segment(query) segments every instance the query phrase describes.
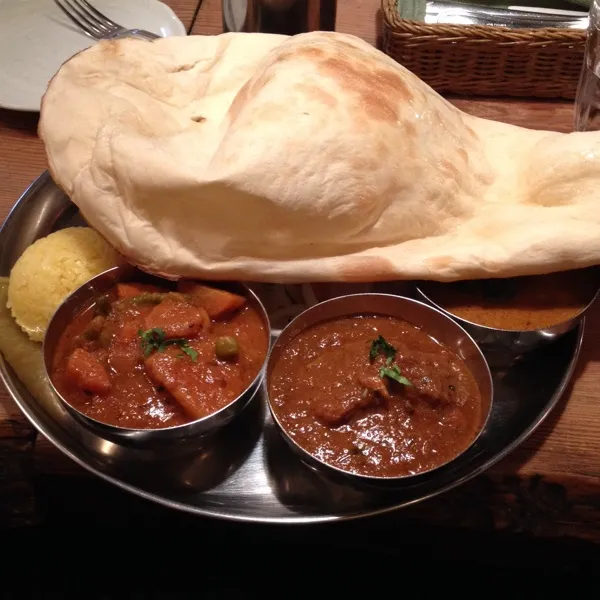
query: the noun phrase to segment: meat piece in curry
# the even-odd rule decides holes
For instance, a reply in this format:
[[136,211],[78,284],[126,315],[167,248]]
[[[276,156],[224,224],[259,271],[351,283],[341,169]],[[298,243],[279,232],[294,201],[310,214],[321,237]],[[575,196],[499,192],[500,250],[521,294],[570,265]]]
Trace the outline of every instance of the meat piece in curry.
[[470,446],[479,431],[482,411],[481,395],[475,379],[461,358],[416,327],[399,319],[376,315],[359,315],[320,323],[297,335],[283,350],[273,369],[269,383],[270,398],[274,413],[285,431],[305,450],[322,461],[345,471],[376,477],[397,477],[425,472],[450,460]]
[[88,416],[101,422],[125,428],[152,429],[176,426],[207,416],[226,406],[244,391],[260,371],[268,350],[268,333],[260,315],[243,296],[194,282],[179,283],[177,289],[142,283],[120,283],[98,297],[73,318],[59,340],[51,375],[56,388],[72,406]]

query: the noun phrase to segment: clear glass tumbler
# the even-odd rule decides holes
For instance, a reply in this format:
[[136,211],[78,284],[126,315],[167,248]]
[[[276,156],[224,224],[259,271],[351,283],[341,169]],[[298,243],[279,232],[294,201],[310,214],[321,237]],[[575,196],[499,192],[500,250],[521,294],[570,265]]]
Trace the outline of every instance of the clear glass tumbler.
[[589,12],[589,19],[583,64],[575,101],[575,119],[574,126],[576,131],[600,130],[600,0],[594,0]]

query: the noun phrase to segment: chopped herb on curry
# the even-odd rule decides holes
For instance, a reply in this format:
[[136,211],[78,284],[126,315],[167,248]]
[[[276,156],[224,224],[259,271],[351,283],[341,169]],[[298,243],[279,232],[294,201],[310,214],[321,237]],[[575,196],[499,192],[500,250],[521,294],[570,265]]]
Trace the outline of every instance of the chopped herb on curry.
[[382,378],[387,376],[388,377],[403,385],[412,386],[412,384],[406,377],[402,375],[398,366],[395,364],[391,367],[382,367],[379,372],[379,376]]
[[165,333],[163,329],[159,328],[155,328],[144,331],[143,329],[138,330],[138,334],[141,338],[142,349],[146,357],[150,355],[153,350],[158,350],[160,344],[164,342],[165,338]]
[[372,363],[380,354],[386,357],[386,366],[380,368],[379,373],[379,378],[387,377],[403,385],[412,386],[412,384],[406,377],[402,375],[399,367],[394,361],[397,351],[395,347],[387,342],[383,336],[379,335],[376,339],[372,341],[369,353],[369,359]]
[[370,362],[373,362],[379,354],[383,354],[387,359],[388,364],[391,364],[395,357],[396,353],[396,349],[383,338],[380,334],[371,344],[369,355]]
[[197,351],[190,347],[186,339],[165,339],[165,332],[160,327],[147,330],[139,330],[138,334],[141,338],[141,342],[144,356],[148,357],[153,351],[164,352],[169,345],[178,345],[184,354],[188,356],[195,362],[198,356]]

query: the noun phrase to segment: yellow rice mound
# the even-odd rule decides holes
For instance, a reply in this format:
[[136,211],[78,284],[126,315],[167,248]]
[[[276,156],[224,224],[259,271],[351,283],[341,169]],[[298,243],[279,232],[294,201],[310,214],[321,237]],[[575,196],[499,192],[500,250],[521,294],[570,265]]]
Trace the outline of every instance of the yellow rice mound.
[[34,341],[42,342],[49,321],[55,311],[67,296],[94,276],[121,263],[122,259],[95,230],[87,227],[73,227],[58,231],[38,240],[27,248],[15,264],[9,278],[7,306],[21,329]]

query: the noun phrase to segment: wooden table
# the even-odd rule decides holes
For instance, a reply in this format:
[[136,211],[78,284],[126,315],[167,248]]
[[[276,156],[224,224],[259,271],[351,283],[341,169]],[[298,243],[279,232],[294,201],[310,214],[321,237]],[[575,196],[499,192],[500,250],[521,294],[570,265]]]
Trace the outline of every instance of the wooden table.
[[[540,536],[567,536],[600,541],[600,305],[589,317],[580,362],[574,382],[557,409],[524,445],[486,474],[441,497],[388,517],[395,520],[418,519],[443,524],[462,525],[483,530],[499,530],[528,533]],[[60,454],[42,436],[37,436],[4,390],[0,388],[0,523],[32,523],[39,518],[32,486],[35,476],[86,476],[76,465]],[[4,220],[11,207],[23,191],[46,167],[41,143],[36,136],[37,116],[0,110],[0,221]],[[572,106],[567,102],[544,102],[503,99],[479,99],[451,98],[452,102],[465,111],[480,116],[531,127],[567,131],[571,130]],[[339,3],[337,26],[340,31],[356,34],[376,45],[380,32],[379,0],[345,0]],[[204,0],[196,14],[197,0],[169,0],[170,5],[193,34],[215,34],[221,32],[220,0]]]

